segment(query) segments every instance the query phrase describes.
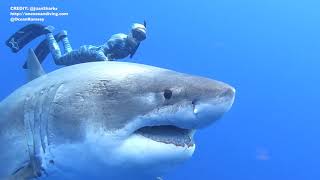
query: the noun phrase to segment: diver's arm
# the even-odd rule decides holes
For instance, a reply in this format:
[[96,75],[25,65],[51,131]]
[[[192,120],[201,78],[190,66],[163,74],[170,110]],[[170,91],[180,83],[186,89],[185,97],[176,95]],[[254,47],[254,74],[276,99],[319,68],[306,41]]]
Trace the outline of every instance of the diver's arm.
[[108,50],[108,47],[105,45],[101,45],[103,46],[100,46],[96,49],[97,53],[97,57],[98,61],[110,61],[110,58],[108,52],[107,54]]
[[136,52],[140,44],[139,42],[133,49],[131,53],[130,54],[130,58],[132,58]]

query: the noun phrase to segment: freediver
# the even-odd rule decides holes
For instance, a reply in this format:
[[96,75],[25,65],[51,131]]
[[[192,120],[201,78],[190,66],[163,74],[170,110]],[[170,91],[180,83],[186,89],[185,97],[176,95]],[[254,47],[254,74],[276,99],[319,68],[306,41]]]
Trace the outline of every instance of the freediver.
[[[24,27],[18,31],[7,40],[6,43],[11,49],[15,53],[19,51],[28,43],[37,37],[42,35],[46,35],[46,39],[40,43],[36,49],[35,48],[35,53],[41,63],[42,63],[50,51],[52,55],[56,65],[70,65],[88,62],[97,61],[111,61],[121,59],[130,56],[131,59],[137,50],[141,42],[146,39],[146,21],[144,24],[134,23],[131,28],[131,31],[127,34],[120,33],[112,35],[110,39],[104,44],[100,46],[86,45],[81,46],[78,50],[73,50],[68,38],[67,31],[64,30],[54,36],[53,33],[55,27],[49,26],[44,26],[40,24],[31,24]],[[62,53],[60,49],[58,44],[61,40],[64,48],[64,53]],[[23,68],[27,68],[26,63]]]

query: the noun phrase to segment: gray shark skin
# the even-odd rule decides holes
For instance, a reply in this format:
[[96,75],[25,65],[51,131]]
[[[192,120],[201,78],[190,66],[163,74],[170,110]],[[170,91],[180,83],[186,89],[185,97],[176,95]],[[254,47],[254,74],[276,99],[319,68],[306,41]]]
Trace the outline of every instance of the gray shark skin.
[[92,62],[62,68],[33,80],[18,89],[0,103],[0,179],[53,179],[57,180],[82,179],[143,179],[154,179],[160,176],[189,159],[193,154],[195,147],[192,137],[196,130],[207,126],[214,122],[230,109],[234,100],[235,92],[234,88],[224,83],[206,78],[188,75],[165,69],[139,64],[120,62]]

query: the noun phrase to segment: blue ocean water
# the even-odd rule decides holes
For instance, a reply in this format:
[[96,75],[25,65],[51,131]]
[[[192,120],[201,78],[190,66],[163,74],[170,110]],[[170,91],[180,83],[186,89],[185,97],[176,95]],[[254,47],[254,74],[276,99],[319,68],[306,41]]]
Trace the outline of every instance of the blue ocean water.
[[[71,13],[66,17],[49,17],[44,24],[51,24],[58,30],[67,29],[74,48],[84,44],[102,44],[114,33],[127,32],[133,22],[142,22],[146,20],[148,24],[148,38],[140,47],[134,58],[124,60],[172,69],[177,71],[209,77],[229,83],[238,90],[233,108],[219,121],[210,127],[199,131],[196,135],[197,148],[193,158],[183,166],[163,177],[166,180],[193,180],[197,179],[210,180],[315,180],[320,179],[320,146],[319,141],[320,117],[319,113],[320,89],[320,1],[314,0],[299,1],[295,0],[226,0],[222,1],[210,0],[176,0],[148,1],[139,0],[131,1],[127,0],[107,1],[92,0],[88,1],[64,0],[2,0],[0,4],[0,20],[1,24],[0,43],[0,100],[25,83],[25,73],[21,67],[24,62],[27,48],[15,55],[4,45],[4,41],[14,32],[27,23],[9,23],[9,7],[13,5],[52,5]],[[44,64],[46,70],[51,71],[57,68],[50,56]],[[40,40],[27,47],[35,47]]]

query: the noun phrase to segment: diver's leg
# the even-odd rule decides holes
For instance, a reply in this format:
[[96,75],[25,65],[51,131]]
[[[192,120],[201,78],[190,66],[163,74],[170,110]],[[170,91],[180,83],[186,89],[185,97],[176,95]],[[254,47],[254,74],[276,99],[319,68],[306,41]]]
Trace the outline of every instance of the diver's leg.
[[49,48],[53,57],[53,58],[55,62],[55,64],[60,65],[65,65],[64,58],[62,58],[62,56],[60,48],[55,38],[50,30],[51,27],[49,26],[45,29],[48,29],[48,31],[46,35],[47,37]]
[[65,30],[64,30],[60,32],[59,35],[61,37],[63,44],[65,52],[66,53],[70,53],[72,50],[72,48],[69,40],[67,35],[67,31]]
[[61,51],[59,46],[52,33],[47,33],[49,34],[46,34],[48,42],[49,48],[51,52],[52,56],[54,60],[57,65],[62,65],[60,59],[62,55],[61,56]]
[[[44,39],[36,48],[34,51],[34,52],[38,58],[39,62],[42,63],[50,52],[49,43],[48,45],[48,40],[46,39]],[[57,43],[59,43],[62,39],[61,34],[59,33],[54,36],[54,37]],[[27,69],[27,62],[25,62],[25,64],[23,66],[24,69]]]

